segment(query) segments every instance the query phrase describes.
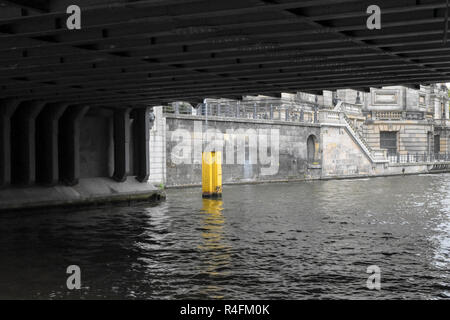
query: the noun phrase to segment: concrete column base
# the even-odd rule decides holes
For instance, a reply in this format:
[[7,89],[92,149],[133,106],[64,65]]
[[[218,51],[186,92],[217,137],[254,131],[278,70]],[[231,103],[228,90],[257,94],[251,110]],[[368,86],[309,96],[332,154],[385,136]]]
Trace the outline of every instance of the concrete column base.
[[114,135],[114,170],[113,179],[118,182],[124,182],[127,177],[127,172],[129,168],[130,162],[130,109],[125,109],[123,110],[117,110],[114,114],[113,137]]
[[140,108],[135,110],[135,117],[134,136],[136,141],[135,146],[136,166],[137,164],[136,173],[137,173],[136,178],[139,182],[144,182],[148,181],[150,174],[150,155],[149,151],[150,147],[149,145],[150,129],[150,112],[149,108]]
[[34,184],[36,179],[36,132],[35,127],[36,118],[44,107],[46,103],[41,101],[33,101],[20,104],[12,119],[12,136],[14,142],[12,146],[12,180],[14,184],[26,186]]
[[79,183],[80,175],[80,121],[88,111],[90,107],[84,106],[69,106],[61,118],[59,124],[59,156],[58,154],[59,162],[59,175],[60,181],[69,186],[73,186]]
[[38,145],[39,147],[37,151],[37,170],[36,177],[38,182],[50,186],[57,185],[59,178],[58,141],[59,119],[67,108],[67,104],[49,104],[44,109],[39,116],[37,120],[37,131]]
[[21,101],[15,100],[7,100],[5,101],[0,101],[0,188],[7,186],[11,183],[11,119],[12,116]]

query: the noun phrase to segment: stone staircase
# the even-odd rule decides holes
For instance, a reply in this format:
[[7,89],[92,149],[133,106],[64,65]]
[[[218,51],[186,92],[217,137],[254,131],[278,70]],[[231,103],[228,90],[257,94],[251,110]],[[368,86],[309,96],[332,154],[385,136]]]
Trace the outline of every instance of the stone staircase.
[[370,152],[372,152],[372,150],[370,146],[369,146],[367,142],[361,134],[359,130],[355,127],[353,123],[344,112],[343,114],[343,118],[347,125],[350,127],[351,131],[353,131],[352,134],[356,136],[358,141],[363,145],[364,145],[366,149]]
[[342,114],[342,118],[345,125],[348,131],[356,142],[358,143],[362,150],[366,153],[369,158],[373,163],[377,163],[388,162],[388,160],[386,156],[385,151],[381,150],[373,150],[369,145],[359,130],[355,126],[352,121],[351,121],[342,107],[343,102],[339,102],[334,109]]

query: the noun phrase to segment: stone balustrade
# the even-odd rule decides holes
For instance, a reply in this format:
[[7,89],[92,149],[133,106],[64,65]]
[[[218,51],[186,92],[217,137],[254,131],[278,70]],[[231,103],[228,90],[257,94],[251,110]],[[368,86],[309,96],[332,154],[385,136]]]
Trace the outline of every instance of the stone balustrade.
[[403,119],[403,114],[402,112],[394,111],[374,111],[376,112],[372,112],[372,119],[375,120],[399,120]]
[[202,117],[239,118],[243,119],[264,120],[270,120],[288,122],[313,123],[317,123],[318,115],[318,109],[316,112],[309,104],[297,103],[291,103],[279,100],[267,101],[233,101],[220,103],[216,102],[201,104],[195,108],[188,106],[181,106],[175,105],[163,107],[163,113],[167,114],[190,115]]
[[340,106],[341,110],[346,113],[351,114],[358,115],[362,115],[362,111],[361,106],[350,104],[351,103],[342,102]]
[[332,110],[320,110],[319,115],[319,122],[322,123],[340,123],[342,118],[342,113],[338,111]]

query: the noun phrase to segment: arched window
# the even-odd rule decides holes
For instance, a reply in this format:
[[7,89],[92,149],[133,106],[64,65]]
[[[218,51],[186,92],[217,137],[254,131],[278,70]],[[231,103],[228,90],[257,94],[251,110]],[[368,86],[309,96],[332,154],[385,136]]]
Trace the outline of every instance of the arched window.
[[316,144],[317,140],[315,136],[314,135],[310,135],[307,140],[307,157],[308,163],[313,163],[317,161],[317,155]]

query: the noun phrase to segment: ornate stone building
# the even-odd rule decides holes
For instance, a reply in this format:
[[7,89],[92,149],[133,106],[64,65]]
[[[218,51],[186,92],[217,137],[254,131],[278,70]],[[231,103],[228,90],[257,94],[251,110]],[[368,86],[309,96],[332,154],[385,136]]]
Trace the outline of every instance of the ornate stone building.
[[324,92],[324,101],[326,105],[333,105],[338,101],[360,106],[364,121],[355,116],[355,123],[370,147],[374,149],[387,149],[389,155],[422,154],[436,154],[450,152],[450,140],[449,101],[447,85],[442,84],[422,86],[417,89],[410,88],[402,86],[384,87],[380,89],[374,88],[367,92],[361,92],[353,90],[339,90],[335,92]]
[[[293,93],[282,93],[281,97],[257,96],[246,96],[241,100],[217,99],[204,99],[208,106],[208,114],[215,115],[258,119],[320,123],[319,109],[324,114],[329,110],[343,112],[350,125],[364,145],[371,151],[388,156],[390,161],[405,159],[409,162],[410,156],[414,157],[414,161],[430,161],[450,152],[450,139],[449,100],[448,87],[444,84],[434,84],[413,88],[402,86],[394,86],[379,88],[371,88],[369,92],[358,91],[349,89],[338,90],[334,92],[324,90],[322,95],[317,95],[301,92]],[[194,114],[205,115],[205,102],[199,110],[193,110]]]

